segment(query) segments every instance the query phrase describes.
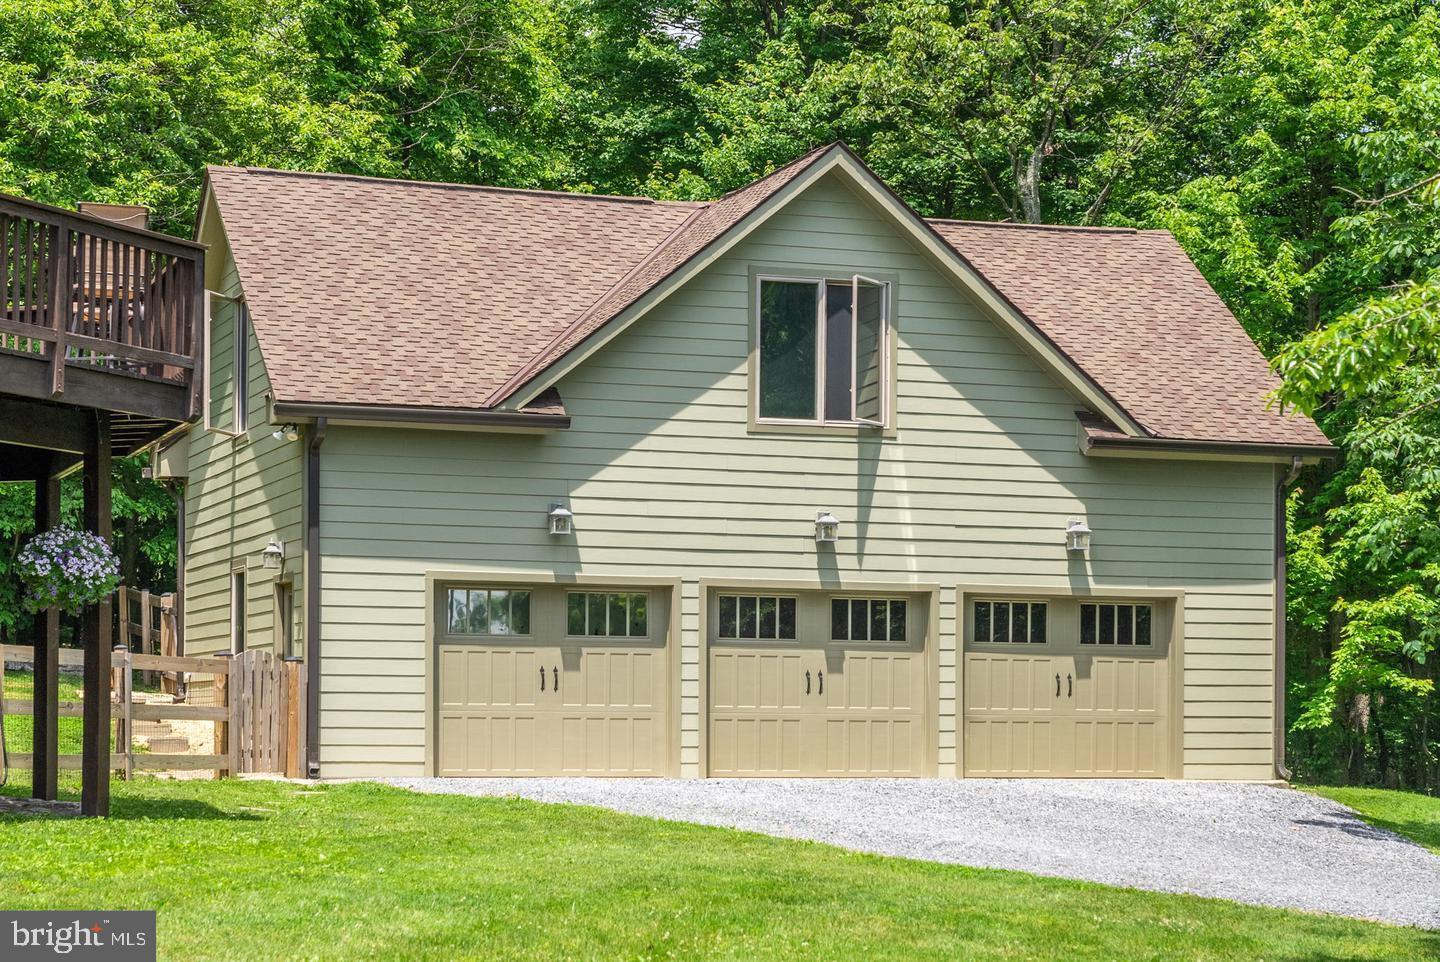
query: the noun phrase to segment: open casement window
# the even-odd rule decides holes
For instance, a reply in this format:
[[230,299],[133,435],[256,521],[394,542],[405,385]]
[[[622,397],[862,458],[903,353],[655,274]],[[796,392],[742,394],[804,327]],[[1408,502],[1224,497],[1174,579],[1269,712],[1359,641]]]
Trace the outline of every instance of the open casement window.
[[761,277],[758,283],[758,375],[757,420],[775,423],[886,426],[888,414],[889,284],[856,274],[847,281]]
[[248,431],[249,401],[249,321],[248,306],[244,300],[237,303],[236,320],[232,350],[233,376],[232,384],[234,403],[233,407],[234,433],[242,436]]

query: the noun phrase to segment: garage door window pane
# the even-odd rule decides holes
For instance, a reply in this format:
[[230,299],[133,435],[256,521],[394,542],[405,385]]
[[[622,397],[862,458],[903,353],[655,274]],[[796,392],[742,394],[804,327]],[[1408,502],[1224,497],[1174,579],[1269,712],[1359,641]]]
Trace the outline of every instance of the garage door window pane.
[[628,632],[628,618],[627,603],[629,595],[617,593],[607,595],[608,619],[608,625],[603,633],[610,636],[625,636]]
[[993,606],[993,631],[993,641],[1000,643],[1008,643],[1010,639],[1010,605],[1006,602],[996,602]]
[[448,630],[452,633],[459,633],[465,630],[468,619],[469,604],[468,597],[468,591],[461,589],[448,589]]
[[784,640],[794,640],[796,636],[796,617],[797,599],[790,597],[781,597],[779,601],[778,626],[778,638]]
[[904,642],[907,637],[906,610],[908,606],[906,602],[902,601],[892,601],[889,607],[889,636],[891,641]]
[[1136,610],[1136,621],[1135,644],[1146,646],[1151,645],[1151,614],[1152,610],[1150,605],[1137,605]]
[[516,591],[510,593],[511,601],[511,627],[514,634],[527,636],[530,632],[530,591]]
[[850,603],[850,640],[869,640],[869,632],[868,607],[866,601],[862,599],[852,599]]
[[1081,604],[1080,609],[1080,644],[1085,645],[1093,645],[1097,643],[1097,616],[1098,606],[1094,604]]
[[648,595],[641,593],[631,594],[628,609],[629,618],[628,623],[629,628],[628,633],[631,637],[648,637]]
[[1128,605],[1119,605],[1116,610],[1117,643],[1121,645],[1132,645],[1134,638],[1133,626],[1134,606]]
[[586,636],[604,636],[606,632],[606,596],[602,593],[587,594],[587,617]]
[[567,634],[574,636],[580,636],[585,634],[586,618],[586,596],[582,593],[572,592],[567,595]]
[[760,597],[758,601],[759,623],[759,637],[772,639],[776,637],[777,625],[777,599],[769,597]]
[[734,596],[726,596],[722,595],[719,600],[720,623],[719,628],[719,637],[724,638],[738,638],[738,598]]
[[1046,639],[1048,612],[1048,605],[1044,603],[1038,603],[1030,606],[1030,643],[1044,644]]
[[741,596],[739,610],[739,637],[753,639],[758,637],[758,598],[751,596]]
[[849,640],[849,611],[850,607],[848,599],[834,598],[831,604],[831,618],[832,622],[831,637],[835,640]]
[[870,605],[870,625],[869,632],[871,640],[888,640],[888,609],[889,603],[885,600],[871,600]]
[[992,607],[990,602],[976,602],[975,607],[974,630],[974,639],[978,642],[991,642],[992,623],[991,618]]
[[511,630],[509,605],[510,601],[509,592],[504,590],[490,590],[489,595],[489,619],[488,632],[492,634],[509,634]]
[[1023,603],[1013,603],[1012,608],[1012,628],[1011,637],[1017,643],[1024,643],[1028,640],[1029,628],[1028,614],[1030,605]]
[[1115,641],[1115,605],[1100,605],[1099,610],[1099,641],[1101,645],[1113,645]]

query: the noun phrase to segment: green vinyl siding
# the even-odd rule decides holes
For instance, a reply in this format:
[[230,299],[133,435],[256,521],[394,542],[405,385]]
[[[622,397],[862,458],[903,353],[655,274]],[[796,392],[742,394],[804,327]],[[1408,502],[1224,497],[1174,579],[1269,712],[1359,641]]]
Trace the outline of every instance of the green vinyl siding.
[[[233,298],[243,294],[235,266],[213,216],[202,240],[212,243],[210,289],[225,297],[212,299],[209,336],[211,373],[210,414],[213,432],[196,423],[187,438],[185,608],[187,653],[197,655],[230,650],[231,570],[242,564],[246,569],[246,647],[272,650],[280,634],[275,627],[275,583],[280,577],[294,584],[294,638],[298,646],[302,637],[303,562],[303,441],[285,442],[272,438],[265,402],[270,386],[252,324],[248,332],[249,409],[244,437],[232,437],[234,402],[233,356],[237,306]],[[281,570],[261,568],[260,553],[271,538],[283,539],[286,556]]]
[[[1084,457],[1077,449],[1074,396],[980,312],[906,237],[838,180],[826,178],[567,376],[558,385],[574,422],[570,430],[542,436],[331,426],[322,457],[322,555],[321,763],[326,776],[421,773],[425,764],[426,571],[457,569],[680,578],[681,773],[698,774],[701,761],[700,579],[750,578],[939,583],[939,762],[942,775],[956,769],[958,699],[955,585],[1020,584],[1099,592],[1151,587],[1184,590],[1184,703],[1171,709],[1183,730],[1185,776],[1269,779],[1272,696],[1272,466],[1263,464],[1108,460]],[[894,277],[896,432],[755,434],[748,426],[751,275],[847,276],[856,272]],[[1089,558],[1071,560],[1062,547],[1066,520],[1084,514],[1096,533]],[[577,512],[574,536],[551,538],[543,512],[559,499]],[[812,521],[821,508],[842,519],[839,545],[817,550]]]

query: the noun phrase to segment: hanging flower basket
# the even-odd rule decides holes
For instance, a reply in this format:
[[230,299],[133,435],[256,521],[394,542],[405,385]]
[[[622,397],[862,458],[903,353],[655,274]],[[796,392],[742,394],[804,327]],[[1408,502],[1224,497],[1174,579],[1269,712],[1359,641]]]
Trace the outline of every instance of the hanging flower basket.
[[50,607],[57,607],[77,615],[85,606],[99,602],[116,590],[120,582],[119,561],[105,540],[92,533],[62,526],[35,535],[17,554],[17,567],[25,592],[23,602],[28,612],[38,612]]

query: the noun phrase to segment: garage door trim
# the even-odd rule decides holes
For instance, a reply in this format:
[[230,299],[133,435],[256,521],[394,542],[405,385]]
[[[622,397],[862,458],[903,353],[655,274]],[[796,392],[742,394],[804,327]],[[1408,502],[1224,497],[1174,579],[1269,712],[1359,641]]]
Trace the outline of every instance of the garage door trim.
[[955,717],[955,775],[962,778],[966,768],[964,748],[966,680],[964,676],[966,625],[971,601],[997,597],[1039,601],[1061,599],[1078,602],[1169,602],[1172,606],[1171,628],[1166,662],[1170,725],[1167,733],[1169,765],[1164,777],[1174,779],[1183,778],[1184,690],[1183,684],[1185,591],[1180,589],[1107,587],[1090,589],[1004,584],[956,584],[954,634],[950,641],[954,645],[956,682]]
[[926,681],[924,697],[926,722],[924,777],[934,777],[937,773],[939,721],[940,717],[939,652],[940,645],[939,614],[942,586],[932,582],[904,582],[851,579],[828,581],[804,579],[753,579],[703,578],[698,581],[699,707],[699,770],[701,777],[710,777],[710,689],[709,666],[711,653],[709,615],[709,598],[717,591],[786,593],[815,593],[857,595],[926,595],[928,599],[924,655]]
[[424,675],[425,680],[424,769],[426,777],[435,777],[439,768],[437,650],[442,641],[440,626],[442,602],[441,590],[446,586],[483,585],[521,589],[548,586],[571,587],[579,589],[614,588],[669,593],[669,617],[665,627],[666,727],[666,776],[677,776],[680,771],[680,739],[679,735],[681,658],[679,652],[682,599],[681,580],[639,575],[594,575],[558,576],[552,573],[501,571],[484,569],[427,570],[425,577]]

